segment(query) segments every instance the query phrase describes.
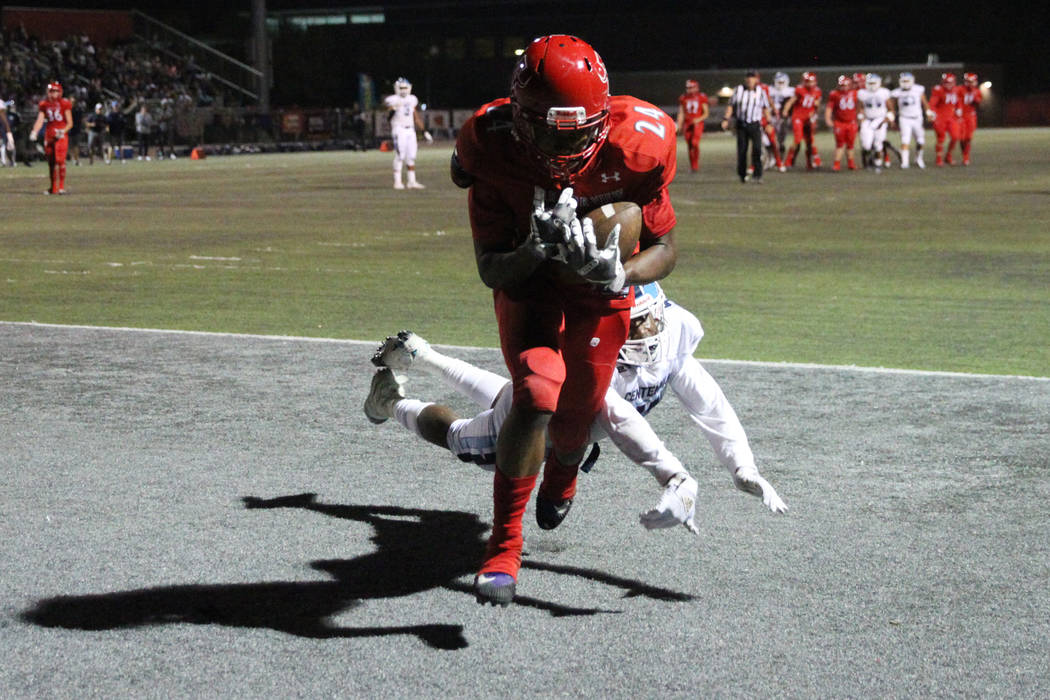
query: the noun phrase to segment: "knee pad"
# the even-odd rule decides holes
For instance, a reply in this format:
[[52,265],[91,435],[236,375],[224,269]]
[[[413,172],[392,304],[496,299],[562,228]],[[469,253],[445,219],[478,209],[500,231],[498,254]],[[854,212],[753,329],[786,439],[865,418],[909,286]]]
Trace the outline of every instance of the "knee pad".
[[558,352],[548,347],[529,348],[518,355],[518,366],[515,372],[513,401],[514,405],[537,410],[552,412],[556,410],[562,386],[566,377],[564,361]]

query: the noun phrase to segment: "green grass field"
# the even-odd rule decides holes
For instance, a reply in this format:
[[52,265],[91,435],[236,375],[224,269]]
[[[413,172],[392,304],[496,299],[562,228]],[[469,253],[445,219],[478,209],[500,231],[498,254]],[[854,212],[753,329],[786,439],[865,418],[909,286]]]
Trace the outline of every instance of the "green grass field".
[[[418,169],[427,190],[394,192],[390,187],[390,154],[375,152],[248,156],[69,168],[68,197],[43,197],[47,177],[43,166],[0,170],[4,199],[0,249],[0,320],[376,339],[408,326],[441,343],[490,346],[498,343],[489,293],[477,279],[463,193],[447,180],[448,147],[425,148]],[[681,171],[671,191],[679,219],[680,264],[664,286],[671,296],[697,313],[708,332],[699,354],[706,357],[1050,376],[1050,165],[1050,130],[980,130],[970,168],[848,173],[814,172],[769,173],[761,186],[739,184],[734,177],[732,143],[727,135],[711,134],[703,141],[703,172],[697,177]],[[822,133],[821,152],[830,161],[831,145]]]

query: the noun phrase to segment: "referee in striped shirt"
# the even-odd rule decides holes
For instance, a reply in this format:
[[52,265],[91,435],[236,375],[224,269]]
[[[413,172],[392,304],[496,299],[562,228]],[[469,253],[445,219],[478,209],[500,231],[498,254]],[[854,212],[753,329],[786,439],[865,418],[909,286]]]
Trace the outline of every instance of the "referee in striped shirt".
[[768,94],[759,84],[759,72],[750,68],[746,73],[744,83],[737,86],[726,109],[722,125],[722,130],[727,130],[735,117],[737,145],[737,171],[741,182],[747,182],[747,151],[749,142],[752,150],[753,182],[760,183],[763,171],[762,156],[762,118],[770,119],[770,103]]

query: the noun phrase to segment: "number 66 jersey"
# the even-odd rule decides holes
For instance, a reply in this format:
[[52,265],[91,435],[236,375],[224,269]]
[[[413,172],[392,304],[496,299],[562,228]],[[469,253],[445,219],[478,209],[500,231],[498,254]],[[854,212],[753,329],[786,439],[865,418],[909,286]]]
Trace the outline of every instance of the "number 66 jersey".
[[[452,178],[458,185],[471,188],[469,210],[475,242],[491,250],[512,250],[527,238],[537,187],[547,192],[546,206],[553,206],[561,189],[572,186],[580,215],[609,202],[631,201],[641,206],[644,223],[640,243],[643,249],[674,228],[677,219],[667,190],[676,173],[676,137],[674,120],[656,106],[630,96],[609,97],[609,134],[601,146],[583,166],[570,173],[554,173],[516,136],[509,97],[482,106],[460,130],[452,163]],[[536,274],[527,282],[527,287],[560,286],[554,275]],[[567,291],[572,297],[598,293],[588,285],[578,285]],[[628,309],[631,300],[624,298],[610,305]]]

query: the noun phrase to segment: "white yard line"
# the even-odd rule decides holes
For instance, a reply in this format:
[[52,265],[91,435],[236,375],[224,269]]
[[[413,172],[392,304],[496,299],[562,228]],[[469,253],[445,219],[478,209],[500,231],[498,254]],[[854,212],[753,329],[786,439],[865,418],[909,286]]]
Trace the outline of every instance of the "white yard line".
[[[1019,375],[1004,375],[941,371],[808,363],[756,361],[724,359],[698,358],[702,363],[773,368],[810,369],[814,370],[924,376],[941,376],[948,377],[1013,379],[1044,382],[1050,382],[1050,377]],[[376,346],[380,339],[369,340],[344,339],[301,336],[290,336],[142,328],[22,322],[0,321],[0,326],[27,326],[31,327],[143,333],[258,339],[333,344]],[[498,352],[497,348],[452,345],[435,343],[436,347],[469,351],[487,350]]]

